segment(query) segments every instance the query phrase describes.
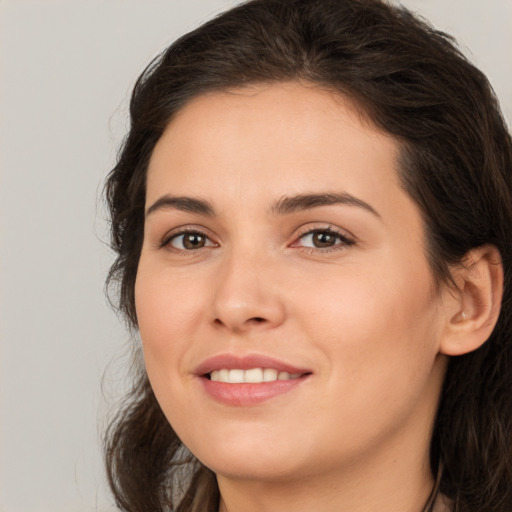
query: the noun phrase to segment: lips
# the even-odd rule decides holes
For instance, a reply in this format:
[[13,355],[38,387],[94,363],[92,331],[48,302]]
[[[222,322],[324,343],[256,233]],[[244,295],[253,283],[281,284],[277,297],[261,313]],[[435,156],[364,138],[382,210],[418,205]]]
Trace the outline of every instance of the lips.
[[230,406],[249,406],[259,404],[265,401],[293,390],[309,378],[312,372],[306,368],[301,368],[271,357],[260,355],[236,356],[232,354],[222,354],[206,360],[197,367],[194,373],[199,377],[204,389],[208,395],[216,401]]

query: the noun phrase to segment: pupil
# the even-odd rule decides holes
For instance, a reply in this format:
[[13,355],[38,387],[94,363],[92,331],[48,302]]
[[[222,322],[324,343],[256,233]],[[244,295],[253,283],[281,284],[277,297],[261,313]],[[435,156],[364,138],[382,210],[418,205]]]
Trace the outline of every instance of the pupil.
[[333,245],[335,241],[335,236],[329,233],[325,232],[314,233],[313,239],[315,246],[320,247],[329,247]]
[[203,236],[198,234],[189,234],[184,237],[184,241],[183,242],[184,246],[188,249],[195,249],[200,248],[204,246],[205,241]]

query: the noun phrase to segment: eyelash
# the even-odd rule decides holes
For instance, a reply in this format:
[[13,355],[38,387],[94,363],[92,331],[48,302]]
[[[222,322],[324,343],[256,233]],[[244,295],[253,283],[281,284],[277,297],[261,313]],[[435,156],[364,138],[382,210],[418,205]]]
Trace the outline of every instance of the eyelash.
[[314,247],[298,246],[304,251],[314,253],[319,253],[317,252],[325,253],[342,250],[355,244],[355,240],[349,237],[344,233],[330,226],[322,226],[308,229],[308,230],[302,233],[297,237],[296,241],[291,244],[291,247],[297,247],[297,243],[302,240],[307,236],[317,233],[335,237],[339,242],[331,246],[321,248],[319,247]]
[[[306,252],[315,253],[325,253],[342,250],[355,244],[355,241],[331,226],[324,226],[320,227],[315,227],[299,234],[295,241],[289,247],[297,247]],[[201,247],[198,249],[181,249],[171,246],[171,250],[178,253],[189,255],[197,250],[207,247],[214,247],[218,245],[211,240],[209,236],[200,230],[192,228],[186,228],[165,236],[158,245],[159,248],[169,247],[173,240],[188,234],[200,236],[211,242],[210,245]],[[306,237],[317,233],[332,236],[340,241],[329,247],[309,247],[298,245],[298,242]]]
[[[178,231],[179,232],[174,232],[165,236],[159,244],[159,248],[169,247],[173,241],[181,236],[190,235],[196,235],[202,237],[207,240],[211,241],[210,237],[199,229],[191,228],[185,228]],[[194,250],[180,249],[175,247],[171,247],[173,251],[184,254],[189,254],[195,252]],[[212,245],[206,247],[214,246],[218,244],[212,242]]]

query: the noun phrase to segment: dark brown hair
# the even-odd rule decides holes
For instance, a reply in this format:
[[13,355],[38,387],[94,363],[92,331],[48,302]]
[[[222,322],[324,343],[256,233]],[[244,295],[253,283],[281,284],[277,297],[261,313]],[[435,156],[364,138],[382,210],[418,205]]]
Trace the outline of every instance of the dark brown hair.
[[[109,283],[118,283],[119,307],[133,327],[137,326],[134,298],[134,286],[143,236],[146,168],[154,146],[177,111],[192,98],[206,92],[257,83],[300,80],[326,87],[350,98],[368,119],[398,140],[401,148],[400,171],[403,186],[421,209],[427,233],[427,255],[437,281],[449,281],[451,265],[461,263],[468,250],[491,243],[500,250],[505,274],[505,287],[500,318],[489,340],[479,350],[450,360],[431,442],[431,472],[439,477],[439,491],[452,500],[455,512],[510,512],[512,508],[512,220],[512,142],[492,90],[485,76],[465,59],[449,36],[437,31],[402,8],[392,7],[379,0],[253,0],[226,12],[176,41],[150,64],[136,82],[130,105],[131,126],[115,167],[107,178],[106,193],[112,221],[112,245],[118,256],[109,275]],[[161,412],[142,367],[128,399],[106,434],[106,459],[110,484],[119,507],[129,512],[217,511],[219,497],[215,476],[186,450]]]

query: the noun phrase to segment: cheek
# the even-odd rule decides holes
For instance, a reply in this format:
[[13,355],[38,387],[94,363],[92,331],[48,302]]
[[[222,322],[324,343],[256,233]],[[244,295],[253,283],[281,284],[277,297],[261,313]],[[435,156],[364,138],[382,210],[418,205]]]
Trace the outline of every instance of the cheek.
[[154,264],[147,263],[141,258],[135,286],[135,301],[139,329],[144,342],[146,337],[149,343],[163,342],[174,334],[194,325],[194,317],[197,316],[198,304],[202,295],[201,279],[191,279],[189,274],[182,276],[178,272],[159,267],[158,263]]
[[[190,347],[190,340],[193,335],[193,327],[198,324],[195,320],[197,304],[197,290],[190,286],[177,286],[175,276],[171,278],[165,271],[158,271],[154,265],[148,265],[142,260],[138,271],[135,289],[135,302],[140,336],[142,343],[144,361],[148,377],[156,397],[169,422],[174,426],[176,411],[186,410],[191,411],[186,388],[189,377],[184,362]],[[188,414],[183,418],[184,424],[181,430],[187,432],[192,427],[187,421],[196,414]]]
[[407,422],[409,417],[417,413],[427,426],[438,396],[440,377],[433,378],[437,352],[437,335],[435,331],[435,301],[428,293],[418,294],[418,290],[429,289],[409,285],[409,281],[393,279],[394,286],[387,280],[364,279],[355,275],[353,280],[347,278],[342,291],[339,286],[323,288],[325,300],[311,300],[308,318],[312,321],[303,327],[308,333],[308,337],[323,355],[326,380],[322,407],[316,412],[319,416],[325,408],[331,411],[331,423],[334,432],[343,424],[343,435],[353,440],[354,446],[378,439]]
[[192,286],[180,286],[174,276],[171,280],[170,272],[161,271],[153,265],[147,265],[141,257],[141,262],[137,276],[135,288],[135,303],[139,330],[143,348],[145,362],[149,378],[154,388],[158,388],[159,379],[166,380],[178,374],[177,370],[191,334],[190,330],[196,325],[198,291]]
[[339,280],[337,284],[327,281],[314,294],[310,291],[302,295],[308,298],[303,310],[298,316],[303,319],[303,328],[314,342],[331,355],[332,374],[344,379],[350,374],[354,380],[364,378],[364,383],[376,382],[376,387],[380,378],[393,380],[397,378],[415,380],[419,371],[426,376],[437,354],[438,330],[436,326],[438,300],[432,292],[432,281],[429,270],[425,268],[410,273],[392,272],[374,274],[353,272]]

